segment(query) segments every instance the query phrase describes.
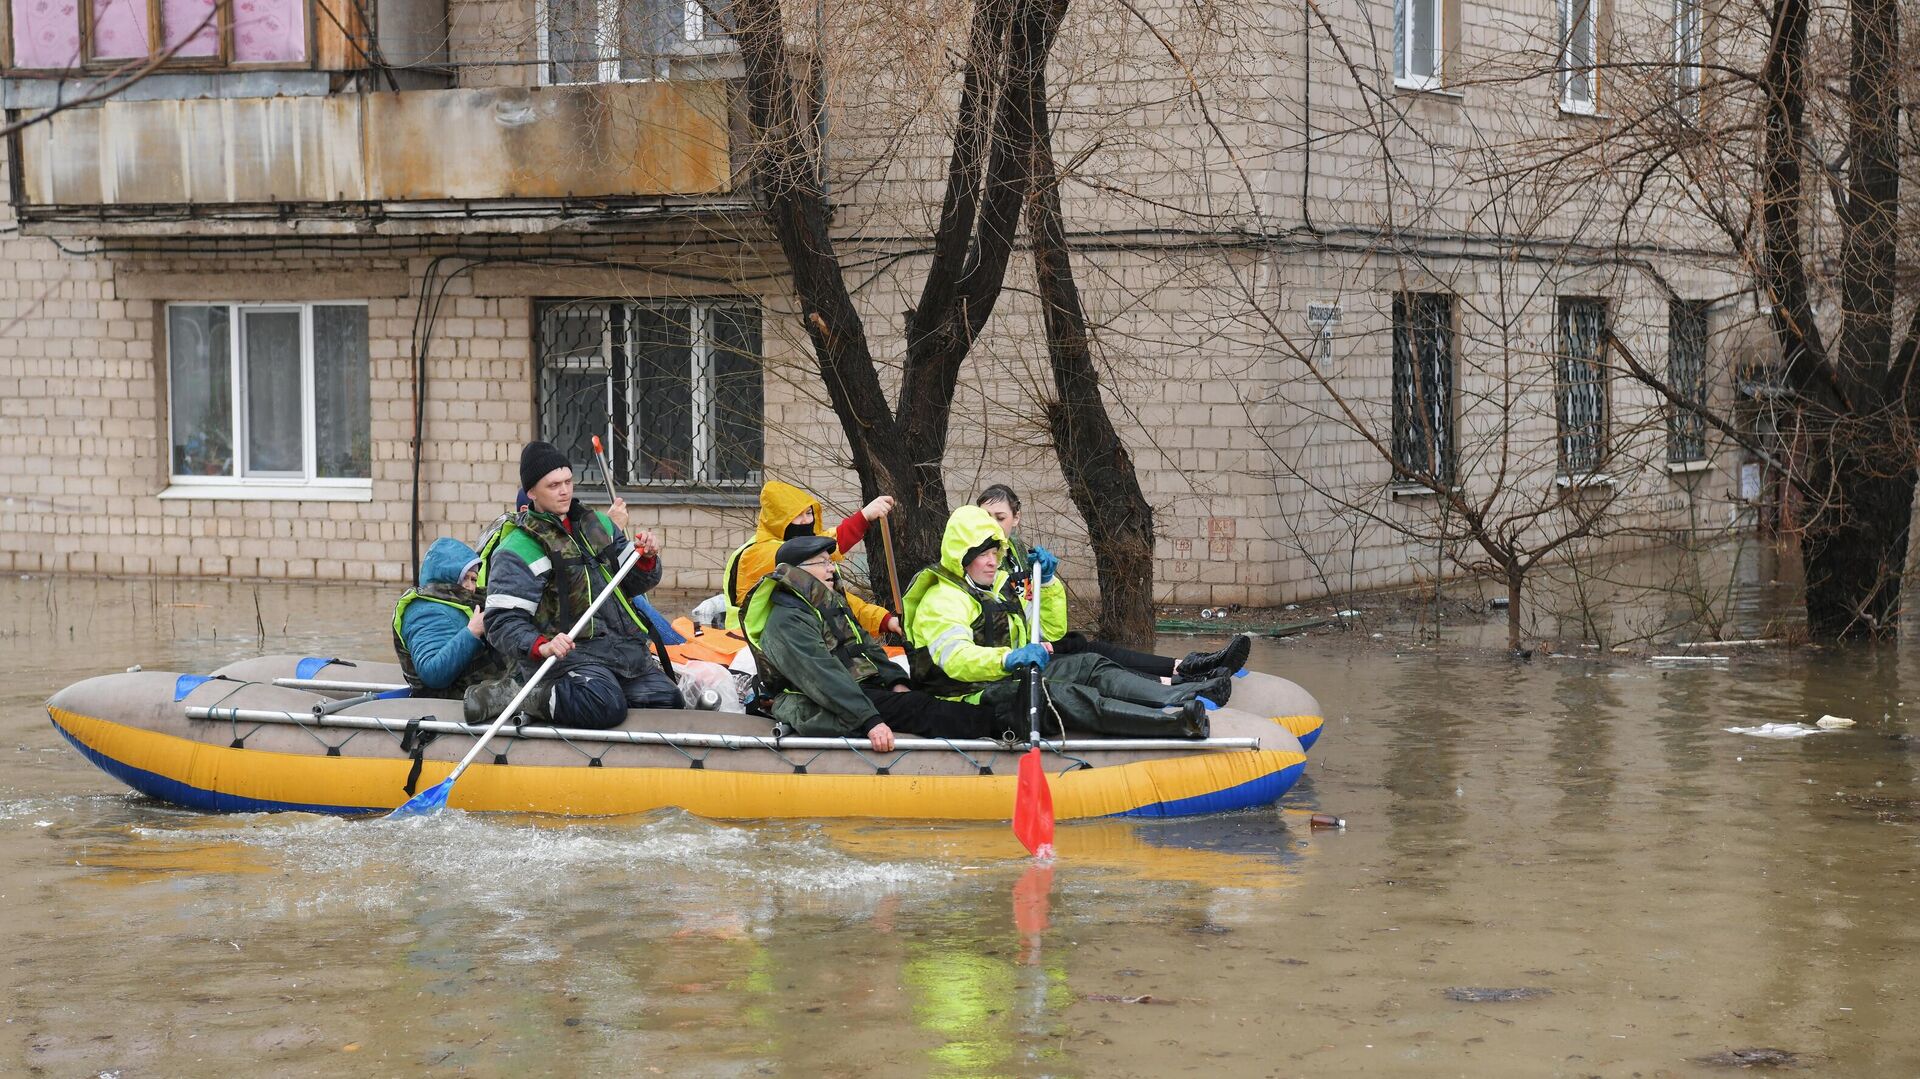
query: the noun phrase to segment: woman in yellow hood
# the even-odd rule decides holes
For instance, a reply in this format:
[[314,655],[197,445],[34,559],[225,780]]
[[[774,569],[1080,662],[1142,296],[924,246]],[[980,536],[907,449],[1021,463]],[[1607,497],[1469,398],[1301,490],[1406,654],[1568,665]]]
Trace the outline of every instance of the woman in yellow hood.
[[[828,536],[818,500],[808,492],[781,481],[768,481],[762,488],[755,533],[750,541],[734,551],[727,561],[723,584],[727,607],[727,627],[739,628],[741,607],[747,595],[776,565],[775,554],[783,541],[807,535]],[[894,506],[893,497],[883,495],[866,504],[860,512],[841,521],[832,534],[838,544],[833,558],[837,561],[862,541],[871,522],[886,516]],[[848,599],[856,621],[872,636],[901,631],[899,619],[885,608],[848,593]]]

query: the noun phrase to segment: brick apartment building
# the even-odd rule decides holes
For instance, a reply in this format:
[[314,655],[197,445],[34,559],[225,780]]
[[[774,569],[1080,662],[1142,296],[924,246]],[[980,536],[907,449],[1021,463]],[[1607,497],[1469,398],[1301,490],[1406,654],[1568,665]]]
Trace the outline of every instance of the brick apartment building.
[[[9,201],[0,235],[0,570],[395,580],[406,574],[411,528],[472,537],[512,496],[518,446],[536,435],[584,453],[596,432],[614,446],[613,478],[669,547],[667,586],[716,589],[724,553],[746,536],[761,479],[797,481],[849,511],[858,496],[772,244],[754,218],[734,46],[711,10],[674,0],[8,0],[0,99],[11,122],[74,103],[4,140]],[[1106,394],[1157,513],[1159,595],[1171,603],[1281,603],[1334,589],[1399,584],[1434,569],[1433,493],[1396,481],[1385,452],[1434,467],[1468,489],[1496,481],[1543,500],[1603,484],[1637,530],[1725,525],[1740,507],[1741,461],[1701,428],[1672,420],[1595,345],[1605,328],[1698,393],[1733,395],[1753,296],[1671,191],[1626,209],[1615,176],[1539,173],[1530,188],[1484,198],[1486,166],[1606,125],[1610,91],[1595,50],[1647,48],[1699,62],[1699,0],[1623,0],[1594,9],[1571,0],[1369,0],[1316,23],[1286,5],[1255,4],[1212,25],[1175,6],[1078,9],[1053,58],[1060,160],[1077,162],[1066,213],[1107,370]],[[894,332],[914,294],[940,178],[953,78],[934,57],[956,28],[869,6],[795,9],[797,52],[818,71],[836,223],[876,334]],[[1003,479],[1027,492],[1032,533],[1087,558],[1035,405],[1045,351],[1022,257],[957,394],[946,475],[953,499]],[[153,72],[103,100],[82,100],[99,79],[165,53]]]

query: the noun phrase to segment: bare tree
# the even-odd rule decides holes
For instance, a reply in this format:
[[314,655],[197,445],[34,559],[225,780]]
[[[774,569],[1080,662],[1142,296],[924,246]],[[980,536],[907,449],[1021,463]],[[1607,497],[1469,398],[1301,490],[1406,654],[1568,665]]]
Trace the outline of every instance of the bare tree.
[[948,504],[942,469],[953,400],[963,362],[998,302],[1029,190],[1035,118],[1041,108],[1044,68],[1057,26],[1043,0],[983,0],[974,7],[955,118],[944,194],[918,301],[907,316],[897,405],[888,405],[874,351],[832,228],[832,206],[823,190],[822,141],[788,47],[780,0],[742,0],[733,6],[734,34],[746,67],[746,102],[754,156],[754,180],[767,223],[781,247],[825,388],[847,439],[864,494],[893,493],[906,509],[898,535],[909,564],[935,562]]

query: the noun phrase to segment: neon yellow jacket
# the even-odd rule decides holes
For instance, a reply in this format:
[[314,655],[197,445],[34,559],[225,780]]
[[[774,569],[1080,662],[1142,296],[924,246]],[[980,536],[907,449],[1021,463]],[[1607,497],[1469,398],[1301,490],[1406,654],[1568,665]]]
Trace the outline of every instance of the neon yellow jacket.
[[[997,573],[992,590],[982,589],[967,579],[962,561],[968,551],[991,539],[1005,546],[1005,535],[987,512],[976,506],[963,506],[952,513],[943,536],[939,566],[918,573],[904,598],[904,627],[910,644],[926,651],[928,658],[952,680],[962,683],[989,683],[1012,677],[1002,664],[1011,649],[1028,643],[1029,633],[1024,615],[1008,612],[1003,632],[987,605],[997,597],[1018,603],[1019,593],[1008,588],[1008,571],[1004,567]],[[1040,588],[1042,639],[1054,639],[1067,632],[1066,587],[1057,579]]]

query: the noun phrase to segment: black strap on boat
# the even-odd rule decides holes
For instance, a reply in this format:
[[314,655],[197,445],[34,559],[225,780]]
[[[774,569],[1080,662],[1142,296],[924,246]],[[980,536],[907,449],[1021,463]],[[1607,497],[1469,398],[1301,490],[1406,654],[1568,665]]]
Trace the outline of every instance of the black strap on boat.
[[438,732],[421,730],[422,720],[432,720],[435,716],[423,716],[408,720],[403,732],[400,749],[411,756],[411,766],[404,785],[404,792],[410,797],[415,794],[418,780],[423,768],[423,755],[425,747],[438,737]]

